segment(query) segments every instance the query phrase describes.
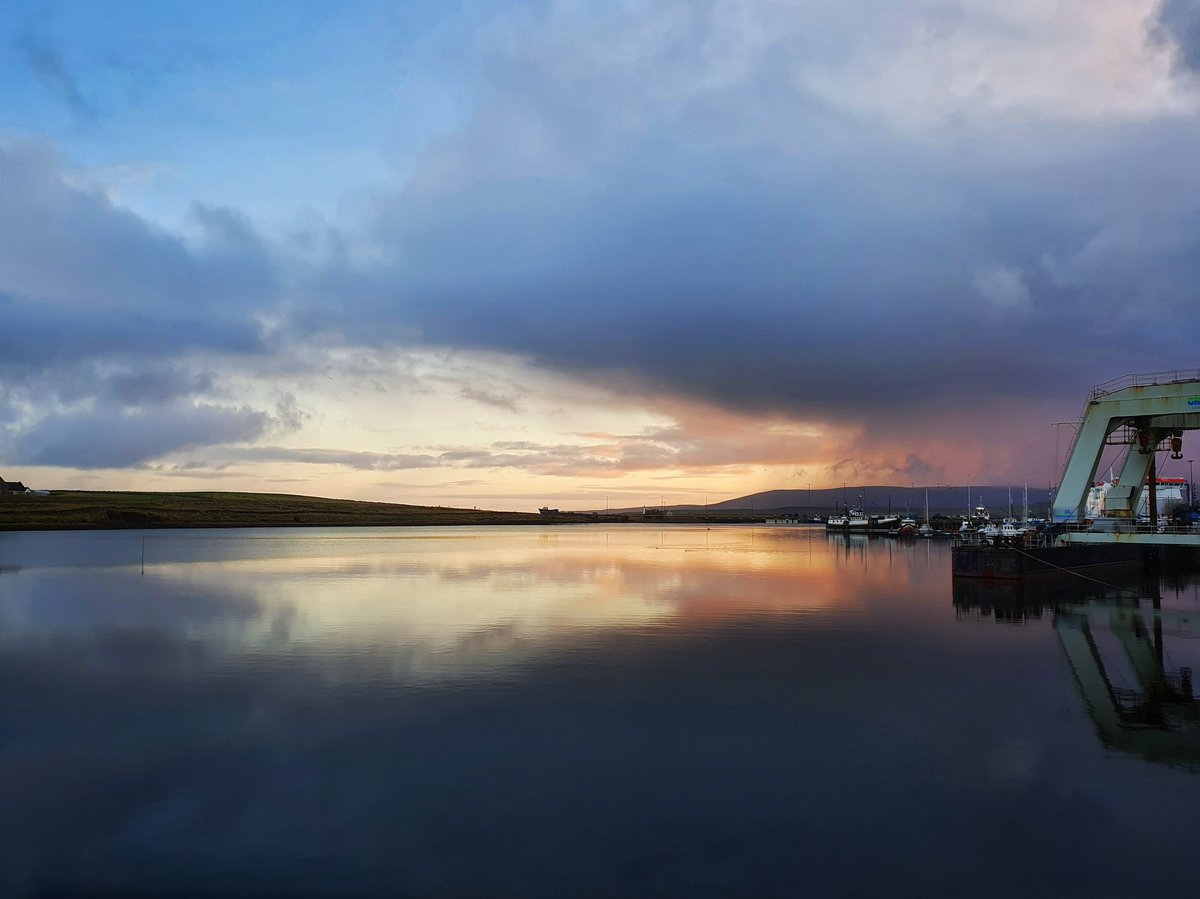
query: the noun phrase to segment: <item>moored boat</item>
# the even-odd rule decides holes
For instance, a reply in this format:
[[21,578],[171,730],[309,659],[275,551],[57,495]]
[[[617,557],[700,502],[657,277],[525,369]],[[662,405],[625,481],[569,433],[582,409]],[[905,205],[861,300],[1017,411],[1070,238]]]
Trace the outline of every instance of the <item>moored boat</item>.
[[859,509],[852,509],[847,507],[843,512],[832,515],[826,520],[826,529],[834,531],[866,531],[870,529],[870,521],[864,512]]

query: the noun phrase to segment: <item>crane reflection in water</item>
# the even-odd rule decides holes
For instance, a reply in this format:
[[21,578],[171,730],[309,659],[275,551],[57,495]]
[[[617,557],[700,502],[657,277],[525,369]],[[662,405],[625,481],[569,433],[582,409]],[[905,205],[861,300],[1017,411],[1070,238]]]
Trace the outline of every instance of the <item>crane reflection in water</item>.
[[993,581],[965,578],[954,579],[954,604],[960,615],[993,616],[999,623],[1022,623],[1051,614],[1053,628],[1098,738],[1108,749],[1200,773],[1200,705],[1195,697],[1192,666],[1175,663],[1171,649],[1200,637],[1190,612],[1163,608],[1157,577],[1151,583],[1137,574],[1117,583],[1100,584],[1092,580],[1061,578],[1050,581]]

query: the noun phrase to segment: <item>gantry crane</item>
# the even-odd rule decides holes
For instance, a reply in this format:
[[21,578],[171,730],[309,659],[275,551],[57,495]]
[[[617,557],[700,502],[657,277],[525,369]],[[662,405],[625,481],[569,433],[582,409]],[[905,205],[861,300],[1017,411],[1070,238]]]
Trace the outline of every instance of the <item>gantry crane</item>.
[[[1088,499],[1105,446],[1122,445],[1129,447],[1116,484],[1106,495],[1106,517],[1110,526],[1084,532],[1068,532],[1061,537],[1067,542],[1200,543],[1200,534],[1160,533],[1156,526],[1157,506],[1153,493],[1156,482],[1155,457],[1160,448],[1170,449],[1173,458],[1181,458],[1184,431],[1200,430],[1200,371],[1130,375],[1091,389],[1052,507],[1055,523],[1083,523]],[[1133,527],[1143,489],[1151,491],[1149,506],[1152,526],[1146,531]]]

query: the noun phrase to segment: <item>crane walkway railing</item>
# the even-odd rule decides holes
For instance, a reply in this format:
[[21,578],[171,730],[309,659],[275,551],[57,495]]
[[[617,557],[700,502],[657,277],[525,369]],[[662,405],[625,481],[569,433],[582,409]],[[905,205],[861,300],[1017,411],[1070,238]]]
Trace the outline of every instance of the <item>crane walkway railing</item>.
[[1200,370],[1180,370],[1133,374],[1124,375],[1093,387],[1089,395],[1089,402],[1094,401],[1119,390],[1131,387],[1155,386],[1193,381],[1200,381]]

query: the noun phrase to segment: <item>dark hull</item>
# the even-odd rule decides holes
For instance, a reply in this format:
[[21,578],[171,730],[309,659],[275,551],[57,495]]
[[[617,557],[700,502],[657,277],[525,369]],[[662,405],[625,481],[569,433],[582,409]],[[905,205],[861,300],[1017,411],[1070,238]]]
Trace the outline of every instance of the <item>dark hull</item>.
[[955,577],[972,577],[992,579],[1018,579],[1068,571],[1098,571],[1139,566],[1144,563],[1144,550],[1141,546],[1110,544],[1076,544],[1050,547],[1022,549],[973,545],[960,545],[952,548],[952,572]]

